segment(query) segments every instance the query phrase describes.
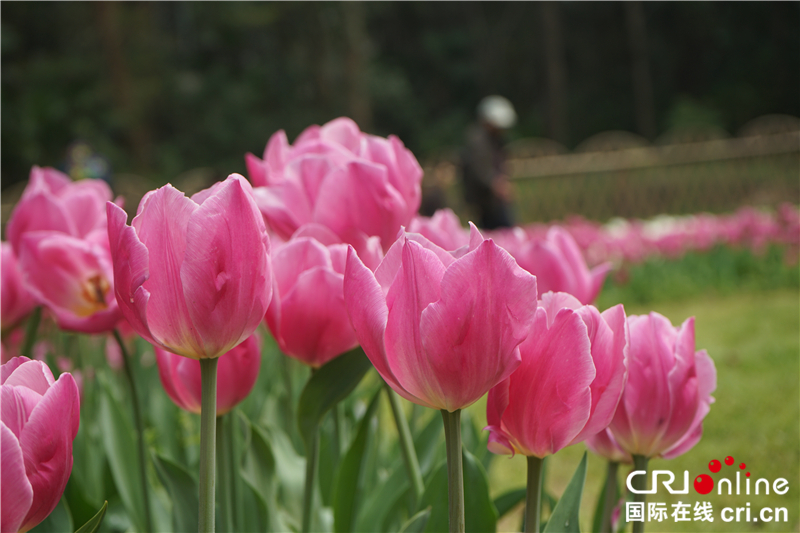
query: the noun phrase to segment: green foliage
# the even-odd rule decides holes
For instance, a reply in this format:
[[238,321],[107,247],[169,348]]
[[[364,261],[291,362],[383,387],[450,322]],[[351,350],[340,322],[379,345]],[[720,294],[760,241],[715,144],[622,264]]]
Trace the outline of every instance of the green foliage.
[[585,451],[584,455],[567,487],[554,509],[544,529],[544,533],[580,533],[579,514],[584,485],[586,476],[587,455]]
[[773,245],[760,255],[747,250],[720,245],[707,252],[689,252],[677,260],[658,258],[651,259],[642,264],[627,267],[625,271],[610,273],[598,300],[598,308],[604,309],[617,303],[632,304],[648,304],[685,299],[700,293],[728,295],[744,290],[767,290],[781,288],[796,288],[800,286],[800,271],[797,264],[790,266],[785,261],[785,249]]
[[108,502],[106,501],[101,508],[91,519],[78,529],[75,533],[96,533],[99,529],[103,521],[108,506]]

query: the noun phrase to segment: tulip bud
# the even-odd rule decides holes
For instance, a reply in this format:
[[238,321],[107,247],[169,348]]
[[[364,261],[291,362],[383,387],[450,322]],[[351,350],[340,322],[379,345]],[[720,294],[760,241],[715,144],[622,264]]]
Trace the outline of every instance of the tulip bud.
[[253,199],[251,187],[243,177],[233,174],[224,181],[189,198],[169,185],[148,193],[143,199],[130,227],[125,212],[114,204],[107,203],[109,225],[108,231],[113,261],[116,298],[124,316],[136,332],[151,343],[171,352],[195,359],[219,357],[251,335],[263,318],[271,298],[272,272],[269,255],[269,241],[263,219]]
[[2,389],[2,413],[0,430],[2,457],[0,461],[0,530],[7,532],[27,531],[45,519],[57,505],[65,489],[73,465],[72,444],[78,430],[80,410],[78,386],[70,373],[63,373],[56,381],[46,364],[23,357],[16,357],[0,367],[0,381]]
[[[237,346],[219,357],[217,372],[217,417],[225,414],[248,396],[256,381],[260,369],[261,357],[259,337],[254,334]],[[198,414],[201,410],[201,381],[200,362],[168,352],[156,345],[154,348],[161,381],[165,390],[174,403],[184,410]]]

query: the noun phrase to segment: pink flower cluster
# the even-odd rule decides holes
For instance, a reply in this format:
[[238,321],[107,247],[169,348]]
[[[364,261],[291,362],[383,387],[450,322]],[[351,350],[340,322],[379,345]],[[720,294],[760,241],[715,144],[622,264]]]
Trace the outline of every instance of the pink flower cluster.
[[[577,217],[573,217],[561,224],[573,237],[590,264],[598,264],[609,261],[615,263],[640,263],[653,256],[678,258],[689,251],[705,251],[719,244],[748,249],[761,254],[770,243],[786,247],[785,259],[791,264],[796,263],[800,249],[800,208],[785,202],[774,212],[767,212],[744,206],[733,214],[725,215],[700,214],[689,216],[661,216],[648,221],[619,219],[603,225]],[[549,229],[549,225],[531,224],[523,228],[526,235],[533,239],[541,238]]]

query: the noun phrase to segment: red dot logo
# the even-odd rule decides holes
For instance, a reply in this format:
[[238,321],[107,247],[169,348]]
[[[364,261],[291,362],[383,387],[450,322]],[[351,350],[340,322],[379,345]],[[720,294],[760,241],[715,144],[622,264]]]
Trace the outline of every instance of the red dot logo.
[[733,465],[734,461],[734,458],[731,456],[727,456],[725,459],[725,464],[729,466]]
[[746,468],[746,464],[744,463],[740,463],[739,468],[743,470]]
[[700,494],[706,494],[710,493],[713,489],[714,485],[714,481],[710,476],[705,474],[701,474],[695,478],[694,483],[694,487],[696,491]]
[[710,461],[708,466],[709,470],[713,473],[715,473],[719,472],[721,468],[721,464],[720,461],[715,459],[715,460]]

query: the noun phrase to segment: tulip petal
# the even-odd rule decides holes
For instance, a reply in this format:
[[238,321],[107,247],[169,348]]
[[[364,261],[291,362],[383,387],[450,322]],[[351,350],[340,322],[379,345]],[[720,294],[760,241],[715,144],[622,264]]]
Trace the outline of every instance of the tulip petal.
[[0,471],[0,532],[16,532],[20,530],[22,523],[30,508],[33,501],[33,490],[26,476],[23,454],[18,440],[4,422],[0,422],[0,463],[2,467]]
[[388,184],[386,167],[363,160],[355,160],[332,171],[321,185],[318,200],[314,208],[314,220],[328,226],[347,243],[357,236],[352,234],[357,230],[371,236],[377,236],[381,238],[382,247],[387,250],[395,240],[397,233],[402,223],[402,213],[405,208],[405,202],[398,192]]
[[[182,409],[199,414],[201,409],[199,392],[200,386],[199,366],[193,360],[167,351],[157,345],[153,345],[158,367],[160,379],[165,391],[172,401]],[[189,366],[198,366],[197,371],[197,396],[190,392],[184,384],[184,379],[177,377],[184,374],[179,371],[180,363],[185,363]]]
[[251,335],[263,318],[269,304],[272,289],[271,270],[269,262],[269,244],[263,220],[251,195],[246,190],[244,177],[233,175],[226,180],[227,185],[205,201],[189,218],[186,239],[185,259],[180,267],[180,280],[191,321],[202,334],[199,353],[206,357],[215,357],[226,352]]
[[319,131],[320,138],[326,141],[338,144],[344,147],[355,154],[361,148],[361,133],[357,124],[351,119],[347,117],[340,117],[330,121],[322,126]]
[[149,277],[149,252],[139,239],[134,229],[126,224],[127,218],[126,212],[114,204],[109,202],[107,208],[109,242],[114,271],[114,287],[116,299],[122,314],[134,330],[141,336],[153,344],[157,344],[150,334],[147,322],[147,310],[150,294],[143,286]]
[[140,241],[146,248],[149,254],[149,276],[142,286],[149,294],[146,307],[146,321],[153,339],[170,351],[191,357],[197,357],[196,353],[202,353],[201,342],[190,319],[181,278],[181,269],[185,254],[187,229],[190,216],[200,207],[169,184],[155,191],[144,199],[145,205],[131,223]]
[[31,360],[27,360],[19,364],[3,382],[3,385],[14,386],[20,386],[28,388],[43,396],[46,393],[55,381],[52,373],[47,366],[38,361]]
[[427,307],[422,313],[420,327],[428,363],[439,378],[450,411],[470,405],[492,387],[509,376],[519,364],[519,355],[516,348],[527,336],[530,329],[537,299],[535,277],[521,269],[510,255],[490,240],[485,240],[474,250],[449,266],[441,281],[441,299]]
[[268,185],[266,166],[265,162],[260,159],[253,154],[249,152],[245,154],[245,160],[248,178],[254,187],[264,187]]
[[286,134],[284,130],[279,130],[271,136],[265,148],[263,155],[266,171],[266,185],[275,183],[279,178],[284,169],[290,148]]
[[314,367],[319,367],[331,359],[357,346],[358,342],[346,311],[343,295],[343,276],[333,272],[328,268],[315,267],[302,272],[293,288],[286,295],[282,295],[280,303],[282,320],[279,341],[282,351]]
[[[27,476],[34,493],[33,502],[23,522],[23,528],[27,529],[39,523],[52,512],[62,495],[72,468],[72,442],[78,430],[79,414],[79,394],[77,386],[72,376],[66,372],[53,384],[32,413],[20,437],[20,443],[23,453]],[[64,424],[68,420],[72,420],[73,424]]]
[[406,390],[417,397],[426,399],[427,403],[443,408],[447,403],[442,386],[442,380],[459,380],[459,375],[449,375],[432,365],[423,348],[423,337],[420,330],[420,318],[425,308],[440,298],[440,283],[446,269],[436,255],[414,241],[406,240],[402,250],[403,254],[401,266],[387,295],[388,316],[385,334],[385,342],[389,365],[393,374]]
[[626,318],[622,305],[620,304],[605,311],[601,314],[592,306],[584,306],[576,310],[587,326],[596,375],[590,386],[592,402],[590,416],[586,425],[575,438],[573,443],[580,442],[606,428],[612,420],[624,388],[626,377],[626,363],[628,336]]
[[281,299],[286,296],[296,283],[300,274],[314,267],[332,268],[330,254],[327,248],[315,239],[303,237],[292,239],[276,250],[272,259],[274,277]]
[[510,379],[509,397],[513,399],[504,412],[503,423],[509,434],[513,436],[516,449],[527,456],[543,457],[554,453],[571,443],[587,422],[591,407],[591,393],[589,387],[595,376],[595,372],[585,325],[577,313],[569,309],[563,309],[558,312],[552,326],[548,329],[545,309],[537,309],[530,335],[519,348],[522,354],[522,363]]
[[19,202],[12,213],[7,226],[6,235],[16,254],[20,254],[21,241],[24,234],[33,231],[59,231],[71,235],[77,236],[77,231],[71,218],[68,214],[63,205],[49,194],[39,193]]
[[33,410],[40,401],[42,397],[42,395],[24,386],[18,386],[4,385],[2,388],[2,405],[0,405],[2,412],[2,420],[15,436],[18,439]]
[[222,355],[218,366],[217,389],[217,415],[221,416],[245,399],[252,389],[258,377],[261,361],[260,341],[258,335],[254,334],[228,352]]
[[360,345],[380,375],[392,389],[404,398],[415,403],[428,407],[433,407],[424,400],[416,397],[402,387],[391,371],[384,345],[384,338],[388,316],[388,310],[384,294],[373,273],[362,263],[354,249],[349,247],[343,286],[343,290],[346,308]]
[[0,367],[0,384],[5,384],[6,381],[17,368],[23,364],[31,360],[25,356],[18,356],[12,358],[6,363],[2,364]]

